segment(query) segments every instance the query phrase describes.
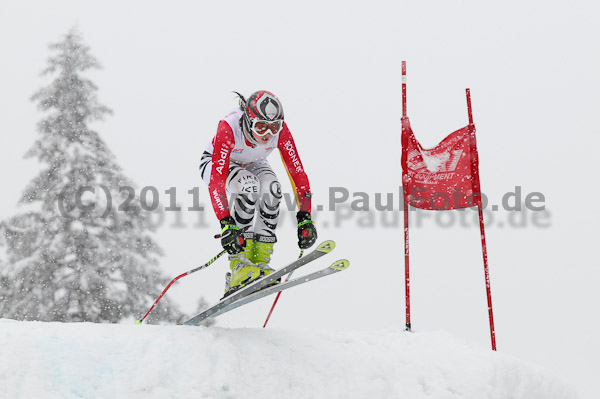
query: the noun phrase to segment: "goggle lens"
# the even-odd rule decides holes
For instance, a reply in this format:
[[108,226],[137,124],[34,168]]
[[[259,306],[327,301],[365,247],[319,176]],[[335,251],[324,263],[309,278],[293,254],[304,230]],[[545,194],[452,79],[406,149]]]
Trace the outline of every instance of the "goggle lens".
[[257,121],[253,121],[252,125],[252,129],[257,135],[261,137],[265,135],[270,132],[272,135],[276,135],[282,130],[283,126],[283,120],[271,121],[265,121],[259,120]]

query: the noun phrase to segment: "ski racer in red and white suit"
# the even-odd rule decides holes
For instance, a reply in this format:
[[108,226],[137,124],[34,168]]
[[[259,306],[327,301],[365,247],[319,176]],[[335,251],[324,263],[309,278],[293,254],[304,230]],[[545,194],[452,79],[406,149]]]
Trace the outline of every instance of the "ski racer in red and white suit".
[[[201,176],[208,186],[213,209],[222,226],[222,245],[230,255],[232,273],[227,278],[226,293],[274,270],[269,267],[270,256],[277,240],[275,232],[277,225],[282,194],[280,183],[266,158],[277,148],[280,152],[294,189],[299,210],[297,214],[299,247],[303,249],[312,246],[317,238],[316,229],[311,219],[311,195],[309,182],[290,131],[283,119],[283,109],[277,97],[266,91],[259,91],[252,94],[247,100],[240,94],[240,109],[231,112],[219,123],[216,135],[203,154],[200,165]],[[229,206],[228,195],[232,197],[233,205]]]

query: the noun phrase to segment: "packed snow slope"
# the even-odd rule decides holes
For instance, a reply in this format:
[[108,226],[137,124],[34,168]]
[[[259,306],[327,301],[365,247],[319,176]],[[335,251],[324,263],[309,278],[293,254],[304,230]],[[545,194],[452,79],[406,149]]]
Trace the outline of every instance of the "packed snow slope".
[[339,332],[290,331],[266,329],[229,329],[214,327],[44,323],[38,322],[21,322],[0,319],[0,398],[18,399],[67,398],[216,398],[304,399],[311,398],[411,398],[440,398],[565,399],[578,397],[574,390],[545,371],[499,353],[466,344],[445,333],[409,333],[401,331]]

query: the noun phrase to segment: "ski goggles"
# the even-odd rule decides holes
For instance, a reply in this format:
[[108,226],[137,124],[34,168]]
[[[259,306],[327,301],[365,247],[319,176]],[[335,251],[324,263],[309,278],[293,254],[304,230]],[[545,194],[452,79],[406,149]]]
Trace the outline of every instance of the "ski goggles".
[[257,136],[262,137],[269,133],[274,136],[280,133],[283,128],[284,120],[267,121],[263,120],[253,119],[251,123],[251,129]]

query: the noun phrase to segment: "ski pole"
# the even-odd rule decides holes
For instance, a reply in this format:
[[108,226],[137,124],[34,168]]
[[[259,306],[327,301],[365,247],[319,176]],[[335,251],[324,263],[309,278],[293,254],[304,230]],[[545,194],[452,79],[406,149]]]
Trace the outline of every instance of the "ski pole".
[[136,321],[136,324],[141,324],[143,321],[150,313],[165,294],[170,287],[174,283],[179,279],[183,277],[191,274],[203,269],[207,267],[213,263],[223,255],[226,253],[226,250],[221,251],[221,252],[206,263],[198,267],[181,274],[174,278],[165,288],[160,295],[142,318]]
[[[280,291],[279,291],[275,299],[267,317],[265,322],[263,326],[263,328],[265,328],[275,307],[282,292]],[[286,278],[285,282],[289,281],[289,280],[292,276],[294,271],[293,271],[289,273],[289,274]],[[302,248],[300,254],[298,258],[299,259],[303,256],[304,250]]]

